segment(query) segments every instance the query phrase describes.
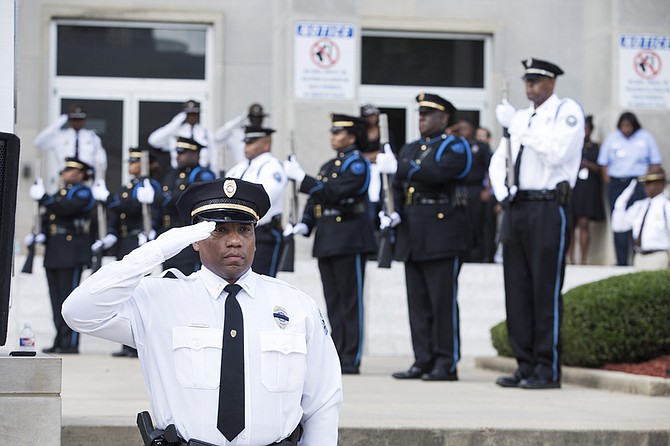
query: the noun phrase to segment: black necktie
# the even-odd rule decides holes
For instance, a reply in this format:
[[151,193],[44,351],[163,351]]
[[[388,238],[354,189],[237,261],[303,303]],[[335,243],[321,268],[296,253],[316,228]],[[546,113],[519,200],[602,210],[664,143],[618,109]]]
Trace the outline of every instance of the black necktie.
[[643,216],[643,218],[641,222],[639,233],[634,242],[635,242],[635,247],[637,251],[641,251],[642,231],[649,211],[651,206],[651,200],[650,200],[648,205]]
[[79,159],[79,131],[77,130],[75,130],[75,155],[74,155],[76,159]]
[[229,284],[223,289],[229,293],[226,299],[222,352],[217,427],[228,441],[232,441],[245,427],[244,347],[243,315],[236,297],[241,288],[238,284]]
[[[520,145],[519,151],[517,157],[515,161],[514,172],[515,181],[515,185],[519,188],[519,179],[520,169],[521,157],[524,149],[524,145]],[[537,114],[534,111],[533,113],[529,119],[528,126],[528,128],[530,128],[533,117]]]

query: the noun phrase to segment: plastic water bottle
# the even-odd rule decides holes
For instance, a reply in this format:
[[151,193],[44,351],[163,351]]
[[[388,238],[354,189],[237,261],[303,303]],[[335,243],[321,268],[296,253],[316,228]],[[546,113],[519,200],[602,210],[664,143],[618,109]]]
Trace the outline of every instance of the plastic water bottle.
[[19,347],[19,351],[35,351],[35,335],[29,323],[25,323],[23,330],[20,332]]

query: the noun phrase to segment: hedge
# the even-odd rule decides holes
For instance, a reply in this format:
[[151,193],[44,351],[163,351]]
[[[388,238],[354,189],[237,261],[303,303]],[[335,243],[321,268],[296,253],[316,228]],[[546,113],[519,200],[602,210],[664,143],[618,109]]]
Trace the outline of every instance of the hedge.
[[[621,275],[576,287],[565,294],[563,300],[564,305],[562,331],[562,364],[597,368],[608,362],[640,362],[670,354],[670,269]],[[492,344],[501,356],[513,356],[508,339],[506,321],[502,322],[491,328]]]

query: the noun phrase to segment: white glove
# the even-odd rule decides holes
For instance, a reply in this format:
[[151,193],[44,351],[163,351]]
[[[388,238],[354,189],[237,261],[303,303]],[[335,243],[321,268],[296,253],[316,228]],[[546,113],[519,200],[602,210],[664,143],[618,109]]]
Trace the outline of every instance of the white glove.
[[172,126],[178,126],[185,122],[187,115],[185,112],[180,112],[175,115],[171,121]]
[[173,228],[162,234],[153,241],[161,250],[165,259],[171,258],[188,246],[195,242],[203,240],[210,236],[212,232],[216,227],[216,223],[211,221],[204,221],[193,225]]
[[295,155],[290,155],[288,160],[283,162],[283,166],[286,174],[289,179],[296,181],[297,185],[301,183],[306,175],[305,171],[303,169],[298,162]]
[[301,222],[296,224],[292,227],[292,234],[296,235],[297,234],[304,235],[302,236],[307,236],[309,232],[309,230],[308,226],[304,223]]
[[36,178],[34,183],[30,188],[29,192],[30,196],[32,199],[37,201],[43,198],[46,192],[41,178]]
[[105,250],[110,248],[117,242],[118,238],[113,234],[107,234],[100,240],[96,240],[91,246],[91,250],[94,252],[100,250],[100,249]]
[[45,242],[46,240],[46,236],[44,233],[40,233],[36,235],[32,234],[34,233],[31,233],[27,234],[24,240],[26,246],[30,246],[36,243],[36,244],[40,244]]
[[283,232],[283,236],[289,236],[293,234],[293,230],[294,226],[290,223],[288,223]]
[[156,236],[156,231],[153,229],[151,229],[148,236],[142,232],[138,234],[138,246],[142,246],[143,245],[148,241],[154,240]]
[[617,198],[615,202],[614,209],[620,209],[625,210],[627,207],[629,201],[635,191],[637,183],[637,180],[633,179],[627,187],[621,193]]
[[151,184],[150,180],[148,178],[144,180],[142,186],[139,186],[137,190],[137,199],[140,203],[145,204],[152,204],[154,200],[155,193],[154,189]]
[[396,173],[397,169],[397,160],[390,147],[387,143],[384,146],[384,152],[377,154],[375,162],[377,165],[381,173],[391,175]]
[[95,181],[95,182],[91,190],[93,197],[96,201],[105,202],[107,199],[110,193],[106,186],[104,179],[99,179]]
[[497,120],[504,128],[508,128],[511,124],[513,118],[516,111],[512,105],[505,99],[503,99],[501,104],[497,105],[495,111]]
[[397,226],[401,223],[401,217],[397,212],[393,212],[390,216],[383,211],[380,211],[378,215],[380,222],[380,229],[382,230],[386,228],[393,228]]

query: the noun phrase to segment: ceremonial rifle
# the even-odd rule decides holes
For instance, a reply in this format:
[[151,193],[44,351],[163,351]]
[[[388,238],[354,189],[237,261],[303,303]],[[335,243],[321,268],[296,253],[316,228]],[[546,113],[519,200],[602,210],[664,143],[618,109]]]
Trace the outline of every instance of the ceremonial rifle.
[[[294,272],[295,252],[295,245],[294,236],[291,232],[291,234],[283,236],[283,247],[278,270],[285,272]],[[298,213],[298,193],[296,181],[291,180],[292,193],[289,206],[289,222],[292,228],[297,223]],[[291,130],[290,137],[290,141],[291,155],[295,156],[296,152],[294,134]]]
[[[39,201],[35,201],[33,211],[33,225],[32,230],[33,238],[33,242],[27,246],[27,255],[21,272],[25,273],[32,274],[35,252],[35,246],[36,244],[35,239],[41,232],[41,225],[42,221],[41,208]],[[35,179],[41,178],[41,157],[39,157],[36,170]]]
[[[393,248],[395,241],[395,235],[393,230],[390,226],[381,230],[380,235],[377,259],[379,268],[390,268],[393,258]],[[394,211],[394,206],[393,193],[391,181],[391,175],[387,174],[382,174],[382,184],[384,193],[383,208],[386,215],[392,215]],[[388,119],[386,114],[379,114],[380,143],[384,152],[388,153],[392,153],[389,140]]]
[[[152,228],[152,217],[151,208],[148,203],[142,203],[142,214],[143,230],[148,240],[150,232]],[[143,150],[141,157],[141,170],[140,175],[142,183],[144,182],[144,179],[150,179],[150,155],[148,150]]]
[[[102,240],[107,234],[107,224],[105,207],[105,203],[96,200],[97,231],[98,233],[98,240]],[[104,250],[101,245],[98,249],[93,252],[92,265],[91,267],[92,273],[96,272],[102,265],[102,259],[104,255]],[[99,164],[96,169],[96,179],[100,178],[105,179],[105,171]]]
[[[503,127],[503,136],[502,143],[504,146],[506,156],[507,174],[507,186],[509,191],[516,184],[515,171],[515,164],[512,158],[512,154],[510,140],[510,135],[507,127]],[[508,98],[507,81],[503,81],[502,97],[506,102]]]

